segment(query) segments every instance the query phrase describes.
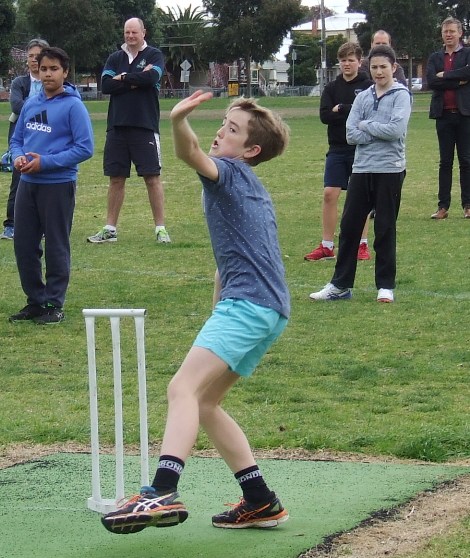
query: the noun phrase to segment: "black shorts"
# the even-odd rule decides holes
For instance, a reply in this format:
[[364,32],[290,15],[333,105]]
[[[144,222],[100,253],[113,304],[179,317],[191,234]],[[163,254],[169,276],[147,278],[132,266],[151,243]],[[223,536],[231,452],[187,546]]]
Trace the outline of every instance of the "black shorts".
[[131,163],[133,162],[138,176],[160,175],[161,169],[161,162],[160,139],[159,135],[150,130],[141,128],[125,127],[117,127],[111,129],[107,132],[103,158],[103,168],[105,176],[118,177],[124,177],[128,178],[130,174]]
[[324,187],[337,187],[347,191],[350,176],[351,176],[354,159],[354,149],[347,149],[330,151],[326,154],[326,160],[324,172]]

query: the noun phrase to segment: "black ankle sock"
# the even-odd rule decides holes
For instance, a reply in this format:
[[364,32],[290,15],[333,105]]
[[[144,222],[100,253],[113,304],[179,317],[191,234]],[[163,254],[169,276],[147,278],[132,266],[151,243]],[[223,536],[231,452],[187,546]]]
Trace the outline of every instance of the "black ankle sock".
[[169,455],[161,455],[159,461],[156,473],[152,485],[159,496],[168,494],[176,491],[180,476],[181,476],[185,463],[177,457]]
[[259,469],[258,466],[255,465],[238,472],[234,475],[238,482],[243,492],[243,497],[246,501],[256,503],[269,501],[272,497],[272,493],[267,486]]

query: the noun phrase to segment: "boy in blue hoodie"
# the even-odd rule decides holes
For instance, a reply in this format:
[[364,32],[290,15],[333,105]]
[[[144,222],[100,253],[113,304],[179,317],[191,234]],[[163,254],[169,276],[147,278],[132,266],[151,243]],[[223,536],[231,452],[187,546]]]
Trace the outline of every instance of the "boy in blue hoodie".
[[[37,96],[29,98],[22,108],[10,145],[15,168],[21,173],[15,204],[15,224],[14,247],[21,284],[27,298],[27,305],[17,313],[9,317],[11,322],[31,320],[39,324],[51,324],[60,322],[64,319],[63,306],[70,275],[70,247],[69,238],[73,219],[78,163],[89,159],[93,153],[93,132],[89,116],[75,87],[66,82],[69,68],[69,57],[61,48],[51,47],[42,50],[38,57],[39,75],[44,88]],[[45,282],[43,278],[41,258],[43,254],[41,239],[45,238]]]
[[370,70],[374,85],[356,96],[346,124],[346,136],[348,143],[356,146],[355,156],[340,227],[339,250],[333,278],[322,290],[310,294],[310,300],[338,300],[351,298],[357,266],[357,254],[363,224],[369,212],[375,208],[374,230],[375,234],[374,249],[376,254],[375,269],[375,283],[378,290],[377,302],[393,303],[396,272],[396,222],[400,206],[402,185],[406,174],[405,141],[411,110],[412,98],[407,88],[394,80],[393,75],[396,68],[396,55],[390,47],[382,45],[372,49],[369,55]]

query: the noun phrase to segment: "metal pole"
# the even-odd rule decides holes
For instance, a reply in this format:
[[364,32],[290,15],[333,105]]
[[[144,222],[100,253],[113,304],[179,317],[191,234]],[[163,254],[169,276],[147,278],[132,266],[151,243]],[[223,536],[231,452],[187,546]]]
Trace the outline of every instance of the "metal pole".
[[297,58],[297,54],[295,49],[293,49],[292,52],[291,56],[292,60],[292,87],[296,86],[295,85],[295,62]]
[[325,27],[324,4],[324,0],[321,0],[320,8],[321,26],[321,58],[320,81],[320,94],[322,93],[325,85],[325,78],[324,71],[326,67],[326,38]]

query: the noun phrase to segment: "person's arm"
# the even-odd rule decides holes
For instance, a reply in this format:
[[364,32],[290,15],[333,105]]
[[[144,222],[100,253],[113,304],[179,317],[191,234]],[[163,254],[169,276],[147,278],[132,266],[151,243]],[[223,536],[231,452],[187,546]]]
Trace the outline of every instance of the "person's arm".
[[31,174],[45,170],[60,168],[72,167],[90,158],[93,154],[93,131],[89,115],[83,103],[78,101],[71,106],[67,117],[70,123],[72,139],[71,146],[57,153],[51,154],[26,153],[29,162],[22,167],[22,172]]
[[18,116],[20,113],[25,101],[24,91],[21,85],[24,76],[22,76],[14,79],[11,85],[10,94],[10,98],[9,98],[11,109],[14,114]]
[[341,114],[338,109],[338,104],[333,97],[333,93],[332,86],[326,86],[323,91],[320,102],[320,108],[319,113],[321,122],[324,124],[345,123],[347,115]]
[[213,301],[213,307],[217,306],[216,305],[220,300],[221,290],[221,286],[220,277],[218,269],[216,269],[214,280]]
[[[24,133],[24,122],[23,113],[20,113],[18,120],[16,124],[14,132],[10,139],[9,145],[12,157],[13,162],[16,169],[19,170],[26,161],[24,154],[23,146],[24,138],[23,131]],[[18,162],[15,161],[18,159]]]
[[187,119],[188,116],[196,107],[212,98],[212,93],[198,90],[189,97],[182,100],[173,108],[170,114],[174,143],[174,147],[176,156],[201,175],[215,182],[218,178],[218,170],[214,161],[204,153],[200,147],[197,136],[191,128]]
[[444,72],[443,69],[443,63],[440,59],[442,54],[438,52],[433,54],[429,57],[426,69],[426,78],[428,86],[430,89],[438,91],[443,91],[451,89],[458,89],[460,85],[460,79],[443,79]]
[[373,137],[368,133],[360,129],[359,125],[363,118],[362,115],[363,110],[362,107],[362,98],[369,93],[363,92],[356,97],[346,122],[346,137],[348,144],[355,145],[364,144],[368,144],[373,141]]
[[411,112],[411,97],[408,91],[404,89],[395,93],[393,108],[391,112],[389,122],[383,123],[373,120],[364,120],[358,123],[359,129],[369,134],[375,138],[387,141],[393,141],[402,137],[406,132]]
[[[155,88],[158,84],[163,74],[164,64],[164,58],[162,53],[159,50],[156,49],[149,51],[149,55],[146,59],[147,64],[143,70],[133,72],[129,72],[120,76],[121,81],[127,86],[133,88],[147,88],[151,87]],[[120,79],[118,75],[116,79]]]

